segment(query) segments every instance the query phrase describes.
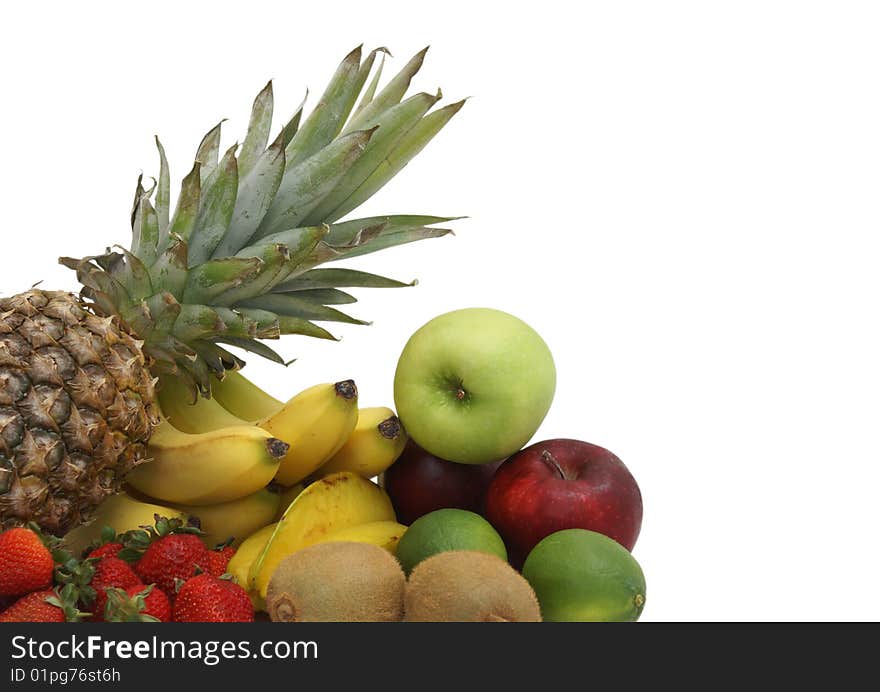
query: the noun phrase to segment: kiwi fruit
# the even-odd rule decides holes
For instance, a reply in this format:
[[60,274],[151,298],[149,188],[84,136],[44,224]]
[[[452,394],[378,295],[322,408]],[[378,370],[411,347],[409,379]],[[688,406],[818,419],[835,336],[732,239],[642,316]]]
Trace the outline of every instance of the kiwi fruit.
[[281,622],[382,622],[401,621],[403,616],[403,596],[405,588],[405,576],[399,563],[389,552],[375,545],[355,542],[341,541],[320,543],[301,549],[284,558],[271,576],[266,595],[266,609],[272,621]]
[[405,620],[409,622],[541,622],[541,612],[535,593],[527,581],[506,562],[495,555],[474,551],[446,551],[432,556],[419,563],[410,574],[406,587],[404,601]]

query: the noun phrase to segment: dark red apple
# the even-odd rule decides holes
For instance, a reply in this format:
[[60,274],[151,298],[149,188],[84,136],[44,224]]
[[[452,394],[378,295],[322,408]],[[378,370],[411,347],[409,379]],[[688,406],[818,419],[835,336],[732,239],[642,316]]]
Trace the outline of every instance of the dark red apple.
[[382,484],[392,501],[399,522],[408,525],[424,514],[443,508],[457,508],[482,513],[485,492],[501,461],[478,465],[461,464],[441,459],[429,453],[410,440],[400,458],[384,473]]
[[521,565],[530,551],[541,539],[559,530],[574,528],[588,529],[611,537],[629,550],[633,548],[639,534],[642,517],[642,499],[637,483],[622,461],[610,451],[596,445],[572,439],[555,439],[534,444],[511,456],[496,472],[486,493],[485,516],[505,540],[513,564]]

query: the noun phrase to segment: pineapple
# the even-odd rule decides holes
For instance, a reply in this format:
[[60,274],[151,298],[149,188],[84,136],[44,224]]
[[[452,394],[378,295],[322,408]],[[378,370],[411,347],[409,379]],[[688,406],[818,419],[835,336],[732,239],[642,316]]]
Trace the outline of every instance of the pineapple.
[[88,520],[97,504],[118,490],[128,470],[145,461],[146,445],[158,417],[153,388],[162,376],[182,379],[193,396],[211,397],[211,379],[245,364],[228,346],[284,363],[284,359],[263,342],[287,334],[334,338],[316,322],[362,323],[333,306],[356,301],[344,288],[405,286],[409,284],[360,271],[321,265],[450,232],[435,226],[452,218],[402,215],[342,220],[402,169],[463,105],[463,101],[432,110],[441,95],[419,93],[403,99],[411,80],[420,67],[426,51],[419,52],[380,90],[378,86],[386,52],[381,48],[364,57],[359,47],[344,58],[317,104],[302,122],[302,105],[270,142],[273,96],[271,81],[256,97],[244,141],[220,154],[220,125],[205,134],[171,213],[168,163],[158,138],[159,176],[149,189],[138,179],[131,217],[132,245],[81,259],[61,258],[61,263],[75,270],[82,287],[80,296],[38,289],[0,300],[0,530],[34,520],[45,530],[59,535]]

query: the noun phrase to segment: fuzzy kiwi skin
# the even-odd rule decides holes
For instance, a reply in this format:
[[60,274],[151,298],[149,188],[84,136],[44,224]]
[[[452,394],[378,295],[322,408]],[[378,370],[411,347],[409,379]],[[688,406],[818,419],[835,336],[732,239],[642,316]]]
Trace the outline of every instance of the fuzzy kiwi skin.
[[398,622],[402,620],[405,576],[399,563],[389,552],[375,545],[341,541],[321,543],[299,550],[284,559],[272,575],[267,589],[266,608],[272,621],[281,622]]
[[448,551],[431,556],[419,563],[410,574],[406,587],[404,602],[405,618],[406,622],[541,622],[540,607],[534,591],[527,581],[506,562],[495,555],[473,551]]

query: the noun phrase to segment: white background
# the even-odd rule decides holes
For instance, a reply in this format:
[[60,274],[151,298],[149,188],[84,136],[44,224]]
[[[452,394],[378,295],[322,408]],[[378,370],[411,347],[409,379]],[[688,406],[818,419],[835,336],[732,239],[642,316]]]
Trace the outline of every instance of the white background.
[[880,10],[871,2],[445,2],[269,3],[270,2],[5,3],[0,11],[0,202],[5,250],[0,257],[0,290],[9,295],[42,280],[47,287],[74,289],[73,274],[55,264],[58,254],[81,256],[129,240],[128,216],[136,175],[158,173],[152,134],[162,135],[176,182],[186,172],[201,134],[227,116],[226,145],[243,136],[253,95],[274,77],[278,118],[287,117],[310,85],[313,103],[340,58],[358,43],[391,48],[394,69],[427,43],[433,45],[415,88],[472,100],[408,169],[361,209],[366,213],[469,214],[454,226],[457,235],[362,258],[351,265],[403,279],[420,278],[416,289],[362,291],[354,314],[375,321],[371,327],[338,326],[339,344],[287,338],[280,350],[300,359],[287,370],[251,359],[249,375],[282,399],[313,383],[355,377],[366,405],[390,404],[395,361],[409,334],[435,314],[478,304],[511,311],[535,326],[552,348],[560,375],[555,402],[536,439],[565,436],[601,443],[623,458],[641,485],[646,508],[642,534],[634,552],[648,576],[648,599],[643,620],[753,620],[880,619],[876,517],[878,470],[878,223],[880,219]]

